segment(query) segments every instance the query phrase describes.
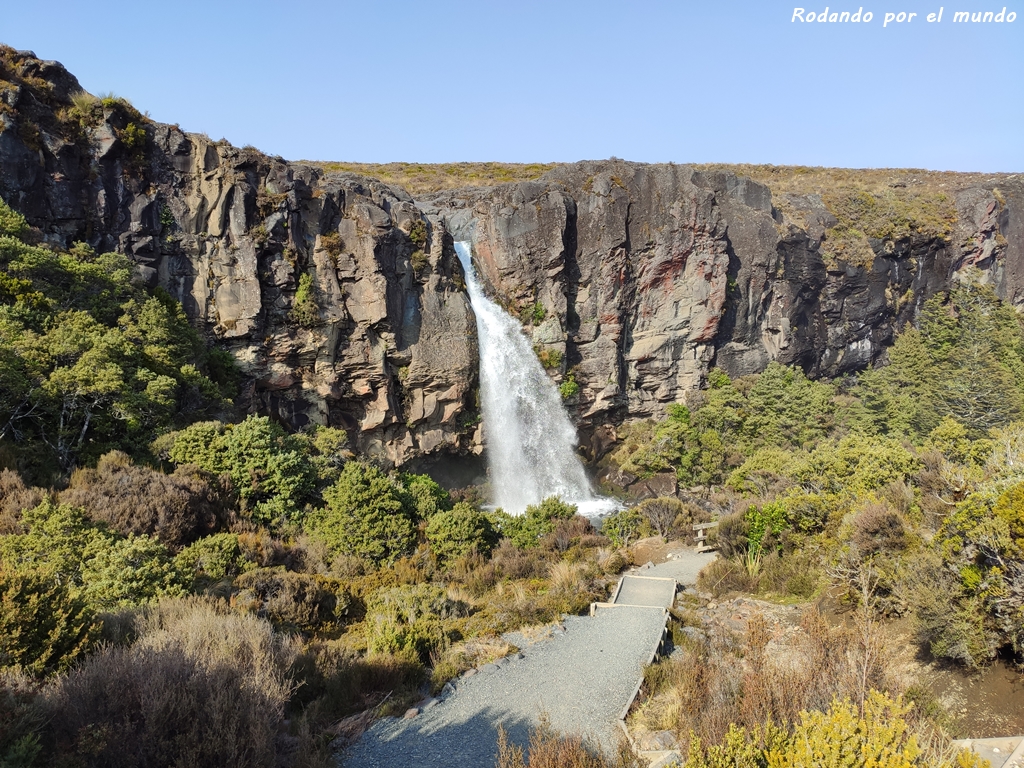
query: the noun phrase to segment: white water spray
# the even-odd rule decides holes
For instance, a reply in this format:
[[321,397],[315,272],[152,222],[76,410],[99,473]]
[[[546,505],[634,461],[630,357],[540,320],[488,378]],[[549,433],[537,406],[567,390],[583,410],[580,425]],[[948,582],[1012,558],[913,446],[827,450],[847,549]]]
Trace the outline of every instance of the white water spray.
[[509,513],[521,514],[527,505],[536,504],[549,496],[560,496],[564,502],[576,504],[581,514],[592,516],[618,509],[618,505],[611,499],[595,498],[581,461],[576,454],[576,433],[563,408],[559,390],[545,372],[518,322],[484,295],[472,264],[469,242],[456,242],[455,247],[465,273],[470,301],[476,316],[479,343],[481,403],[494,503]]

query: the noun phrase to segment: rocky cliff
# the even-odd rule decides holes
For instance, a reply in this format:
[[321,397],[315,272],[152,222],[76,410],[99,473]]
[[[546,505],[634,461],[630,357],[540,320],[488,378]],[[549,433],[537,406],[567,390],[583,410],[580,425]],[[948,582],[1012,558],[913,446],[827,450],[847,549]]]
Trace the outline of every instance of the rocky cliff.
[[914,320],[922,301],[972,266],[1015,306],[1024,303],[1024,185],[1018,176],[844,171],[839,179],[814,169],[731,169],[602,161],[556,167],[537,180],[411,196],[401,188],[349,173],[330,173],[150,121],[121,99],[89,97],[59,64],[0,48],[0,196],[27,217],[41,240],[63,247],[79,240],[132,255],[141,278],[179,298],[196,325],[235,354],[248,380],[240,407],[271,413],[296,427],[312,422],[343,426],[359,451],[397,465],[428,455],[479,453],[475,328],[452,241],[471,240],[483,279],[504,305],[520,315],[554,378],[573,377],[580,389],[569,401],[590,455],[602,453],[622,420],[654,416],[701,384],[712,365],[734,375],[755,372],[772,360],[799,365],[815,376],[835,376],[880,363],[898,327]]

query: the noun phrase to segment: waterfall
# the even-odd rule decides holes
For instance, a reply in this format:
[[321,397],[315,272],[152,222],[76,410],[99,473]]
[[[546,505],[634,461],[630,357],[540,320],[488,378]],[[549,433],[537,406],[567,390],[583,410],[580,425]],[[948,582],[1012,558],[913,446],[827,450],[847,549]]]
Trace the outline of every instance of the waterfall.
[[575,451],[577,443],[576,432],[563,407],[559,390],[543,369],[518,321],[485,296],[472,264],[469,242],[456,242],[455,247],[464,270],[471,304],[476,316],[480,359],[480,396],[494,504],[513,514],[521,514],[527,505],[536,504],[549,496],[559,496],[564,501],[577,505],[581,513],[593,516],[616,509],[618,505],[610,499],[595,498],[583,466]]

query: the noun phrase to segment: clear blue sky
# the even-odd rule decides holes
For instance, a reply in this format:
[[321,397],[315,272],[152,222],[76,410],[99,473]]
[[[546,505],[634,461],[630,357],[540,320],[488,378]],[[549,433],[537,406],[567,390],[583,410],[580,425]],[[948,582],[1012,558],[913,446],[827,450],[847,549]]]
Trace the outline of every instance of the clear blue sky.
[[[792,23],[794,6],[820,13],[826,2],[759,0],[591,2],[346,0],[123,2],[0,2],[0,41],[64,63],[89,91],[121,94],[156,119],[293,159],[366,161],[568,161],[617,157],[642,161],[774,163],[855,167],[920,167],[943,170],[1024,171],[1024,18],[1004,24],[954,24],[954,10],[1000,10],[1007,0],[977,0],[945,7],[942,23],[927,23],[926,15],[948,0],[855,0],[847,5],[828,2],[831,11],[872,11],[870,24]],[[918,12],[912,22],[883,26],[885,12]],[[1006,11],[1024,14],[1024,0],[1013,0]]]

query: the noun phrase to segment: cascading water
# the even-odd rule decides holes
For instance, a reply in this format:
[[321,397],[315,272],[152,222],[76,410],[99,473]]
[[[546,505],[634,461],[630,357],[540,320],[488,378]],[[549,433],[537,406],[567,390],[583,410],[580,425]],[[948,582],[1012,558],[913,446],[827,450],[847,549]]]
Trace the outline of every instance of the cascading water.
[[518,322],[484,295],[472,263],[469,242],[456,242],[455,247],[465,273],[470,301],[476,316],[479,343],[481,403],[494,503],[509,513],[521,514],[527,505],[536,504],[549,496],[559,496],[563,500],[577,505],[581,514],[593,516],[616,509],[618,505],[610,499],[595,498],[583,466],[575,452],[576,433],[562,406],[560,392],[545,372]]

